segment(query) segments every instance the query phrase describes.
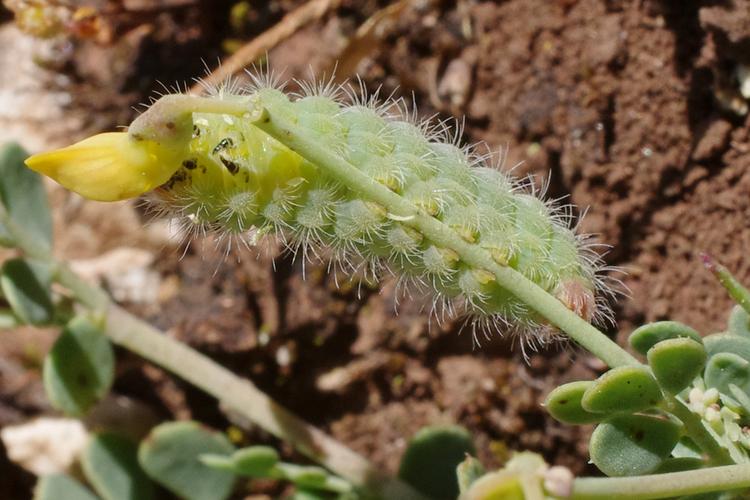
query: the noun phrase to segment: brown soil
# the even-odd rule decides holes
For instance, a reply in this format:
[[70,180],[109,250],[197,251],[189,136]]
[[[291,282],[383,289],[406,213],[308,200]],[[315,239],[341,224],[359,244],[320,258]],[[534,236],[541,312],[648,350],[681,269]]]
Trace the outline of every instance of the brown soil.
[[[615,304],[621,341],[635,325],[666,318],[683,321],[706,333],[723,329],[730,301],[696,259],[701,250],[713,254],[746,282],[750,282],[750,179],[747,117],[733,72],[738,64],[749,64],[750,8],[708,1],[540,0],[418,2],[383,20],[359,45],[346,42],[386,2],[347,0],[331,15],[304,29],[272,50],[269,59],[289,77],[330,71],[336,58],[362,75],[369,87],[405,95],[412,92],[422,114],[466,115],[466,139],[508,149],[507,167],[523,161],[515,172],[551,179],[550,194],[589,209],[582,227],[614,247],[605,260],[628,271],[623,280],[632,293]],[[186,255],[156,237],[138,236],[140,223],[130,205],[82,205],[54,189],[58,223],[58,252],[68,258],[89,257],[124,244],[155,251],[163,288],[160,302],[131,309],[254,381],[276,399],[378,463],[394,471],[406,440],[423,425],[452,421],[467,426],[475,436],[482,460],[496,465],[513,449],[541,451],[548,460],[586,473],[586,430],[557,425],[539,406],[546,393],[561,382],[594,376],[603,366],[584,354],[570,349],[533,355],[527,366],[507,341],[493,338],[477,350],[458,324],[428,329],[427,319],[415,302],[403,303],[397,316],[393,311],[393,283],[385,283],[381,290],[337,289],[321,267],[309,269],[303,281],[300,265],[272,250],[260,258],[222,259],[209,242],[193,244]],[[154,80],[187,79],[200,72],[200,56],[212,63],[225,37],[252,38],[300,2],[272,1],[237,32],[230,33],[225,2],[184,2],[189,6],[114,15],[112,43],[78,42],[68,62],[57,69],[73,76],[70,116],[76,125],[60,136],[59,128],[31,122],[39,142],[52,144],[128,121],[127,107],[152,90]],[[116,391],[149,402],[163,417],[198,418],[221,428],[228,424],[213,401],[123,352]],[[0,427],[49,410],[41,395],[37,368],[43,347],[29,355],[26,332],[11,332],[0,341]],[[0,493],[24,499],[30,480],[15,468],[10,474],[0,453]],[[126,63],[101,67],[115,53]],[[261,433],[250,433],[248,439],[268,441]],[[41,334],[47,346],[53,332]]]

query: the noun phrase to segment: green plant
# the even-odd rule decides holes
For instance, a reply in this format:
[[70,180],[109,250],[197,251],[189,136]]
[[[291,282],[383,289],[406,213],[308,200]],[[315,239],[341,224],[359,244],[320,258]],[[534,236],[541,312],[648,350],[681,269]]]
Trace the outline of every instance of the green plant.
[[[567,220],[531,193],[520,193],[506,176],[488,168],[472,166],[478,160],[446,140],[446,134],[409,123],[402,113],[393,117],[394,103],[381,106],[368,99],[355,98],[354,105],[339,105],[330,86],[311,85],[305,95],[294,100],[261,80],[245,95],[218,89],[212,97],[164,96],[132,124],[128,133],[102,134],[65,149],[32,157],[26,164],[89,197],[106,200],[125,198],[152,190],[159,208],[182,218],[190,229],[232,235],[274,235],[307,258],[329,248],[341,272],[390,269],[408,282],[424,283],[451,314],[457,304],[484,326],[521,331],[527,343],[543,343],[563,333],[609,365],[610,370],[594,381],[579,381],[561,386],[550,394],[546,403],[553,417],[570,424],[598,423],[590,444],[592,460],[610,478],[578,478],[530,453],[519,454],[500,471],[484,474],[480,463],[471,458],[459,464],[456,485],[466,498],[663,498],[750,488],[747,424],[750,420],[750,344],[748,314],[750,294],[721,266],[706,262],[741,306],[732,313],[729,332],[705,337],[677,322],[662,322],[640,327],[630,337],[632,347],[647,358],[642,363],[589,323],[607,289],[597,275],[599,265],[567,226]],[[450,452],[457,450],[455,430],[418,436],[405,458],[401,477],[411,485],[376,470],[363,459],[283,410],[252,386],[183,345],[165,337],[109,303],[101,291],[84,284],[64,266],[51,260],[48,245],[37,246],[35,235],[13,219],[14,209],[4,197],[6,208],[0,215],[7,241],[44,265],[9,273],[16,290],[5,294],[19,320],[42,324],[54,316],[56,300],[47,293],[47,283],[57,281],[94,315],[94,320],[73,319],[67,331],[78,329],[83,359],[101,367],[84,380],[107,381],[107,355],[100,338],[85,333],[96,327],[109,339],[173,371],[278,436],[341,477],[281,462],[266,448],[235,451],[217,435],[188,424],[166,424],[139,448],[139,464],[151,477],[185,498],[198,491],[188,483],[205,474],[217,483],[212,491],[229,491],[234,476],[269,477],[294,481],[304,494],[326,493],[408,499],[435,495],[430,482],[414,481],[419,447]],[[67,411],[78,412],[102,393],[98,382],[75,386],[66,369],[49,370],[51,400]]]

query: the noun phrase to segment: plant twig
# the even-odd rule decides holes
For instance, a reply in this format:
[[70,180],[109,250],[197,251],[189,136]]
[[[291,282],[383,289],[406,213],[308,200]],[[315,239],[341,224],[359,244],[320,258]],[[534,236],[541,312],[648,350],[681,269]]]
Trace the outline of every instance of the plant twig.
[[246,379],[242,379],[205,356],[184,344],[173,339],[113,304],[107,314],[106,334],[115,343],[150,360],[217,398],[220,402],[265,430],[291,444],[301,453],[356,485],[361,486],[383,498],[417,499],[422,497],[404,483],[376,468],[365,459],[318,429],[310,425],[277,403]]
[[680,497],[684,495],[688,495],[737,489],[750,487],[750,464],[742,464],[708,468],[698,470],[659,474],[644,476],[636,476],[616,478],[579,478],[575,480],[572,495],[568,498],[576,500],[607,500],[616,499],[641,500]]
[[269,50],[285,39],[289,37],[307,24],[319,19],[329,11],[339,5],[340,0],[312,0],[305,3],[293,11],[287,14],[275,25],[250,41],[226,60],[199,83],[190,88],[190,93],[199,94],[207,87],[213,87],[250,65]]

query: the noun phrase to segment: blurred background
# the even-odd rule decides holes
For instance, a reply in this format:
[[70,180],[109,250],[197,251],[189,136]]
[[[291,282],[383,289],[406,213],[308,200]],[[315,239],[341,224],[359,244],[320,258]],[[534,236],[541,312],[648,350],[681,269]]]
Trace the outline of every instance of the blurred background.
[[[611,246],[606,262],[623,268],[630,296],[614,304],[620,338],[642,322],[674,318],[707,333],[723,330],[730,300],[699,262],[698,253],[707,250],[746,283],[750,283],[750,139],[747,126],[750,91],[750,5],[749,1],[585,0],[432,1],[318,0],[219,0],[3,0],[0,9],[0,142],[19,141],[31,152],[62,146],[97,132],[127,125],[147,99],[172,87],[190,88],[198,77],[221,78],[238,67],[267,64],[286,79],[331,76],[343,81],[359,75],[370,89],[414,99],[421,116],[465,117],[464,140],[507,150],[506,166],[541,183],[550,178],[549,196],[571,202],[587,213],[580,226]],[[556,425],[539,406],[548,390],[562,382],[593,376],[604,367],[570,346],[532,355],[527,365],[509,340],[495,337],[476,349],[468,332],[459,335],[461,323],[430,327],[420,303],[404,302],[395,315],[393,282],[357,293],[356,286],[337,289],[322,266],[302,277],[301,264],[271,248],[257,256],[246,251],[225,257],[208,241],[195,241],[186,249],[163,220],[150,223],[138,203],[103,204],[86,201],[48,183],[56,221],[56,253],[90,279],[101,282],[125,307],[254,381],[277,400],[384,467],[394,469],[409,437],[423,425],[448,422],[464,424],[475,434],[481,458],[488,464],[500,464],[512,449],[531,449],[579,474],[588,457],[582,429]],[[236,424],[205,395],[127,353],[120,351],[115,394],[137,403],[155,419],[194,418],[224,430]],[[24,328],[0,332],[0,428],[51,412],[40,382],[40,363],[56,332]],[[0,498],[29,499],[34,477],[9,459],[0,444]],[[260,432],[248,432],[236,438],[247,442],[279,444]]]

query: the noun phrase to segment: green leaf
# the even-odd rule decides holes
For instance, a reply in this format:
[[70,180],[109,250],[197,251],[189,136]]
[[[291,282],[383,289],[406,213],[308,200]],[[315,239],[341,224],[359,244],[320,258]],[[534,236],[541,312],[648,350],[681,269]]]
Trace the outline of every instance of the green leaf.
[[288,480],[300,488],[308,490],[312,489],[340,493],[350,493],[353,489],[352,485],[342,478],[330,474],[324,469],[317,466],[302,466],[294,464],[281,462],[275,467],[278,477]]
[[732,353],[738,355],[748,361],[750,361],[750,339],[729,333],[719,333],[706,336],[704,339],[704,346],[708,354],[709,358],[720,352]]
[[126,438],[112,433],[102,433],[94,436],[85,448],[81,457],[81,464],[88,480],[104,500],[151,500],[155,498],[155,487],[138,463],[137,456],[137,444]]
[[287,463],[281,463],[277,466],[282,472],[284,477],[297,485],[308,488],[319,489],[325,488],[326,482],[329,476],[326,470],[320,467],[314,466],[303,466]]
[[680,426],[674,422],[653,416],[641,415],[618,415],[597,426],[592,435],[589,447],[592,462],[604,473],[609,476],[630,476],[650,473],[660,467],[677,443],[680,436]]
[[43,372],[44,386],[52,405],[70,415],[80,416],[85,413],[91,406],[108,393],[114,378],[114,353],[110,342],[98,326],[87,319],[79,316],[70,321],[58,338],[44,361]]
[[581,400],[586,390],[594,385],[594,381],[577,381],[575,382],[567,383],[556,388],[549,394],[544,404],[551,416],[561,422],[571,424],[584,424],[600,422],[607,416],[600,413],[592,413],[584,409],[581,404]]
[[64,474],[54,474],[41,477],[36,486],[34,492],[33,500],[99,500],[99,498],[92,493],[86,488],[75,480]]
[[279,463],[279,455],[273,448],[266,446],[253,446],[237,450],[232,456],[232,460],[234,465],[234,469],[237,474],[255,477],[271,477],[273,468]]
[[225,436],[193,422],[170,422],[157,426],[140,445],[138,455],[139,463],[151,478],[185,500],[224,500],[231,494],[235,479],[232,473],[212,468],[201,462],[200,456],[205,454],[232,455],[234,448]]
[[711,357],[707,365],[704,376],[707,387],[716,388],[720,393],[732,395],[730,384],[736,386],[746,394],[750,394],[750,362],[738,355],[728,352],[721,352]]
[[585,390],[581,400],[581,405],[586,411],[598,413],[633,412],[644,410],[656,406],[662,399],[662,394],[657,382],[646,367],[638,366],[622,366],[611,369],[596,380],[592,386]]
[[690,385],[694,378],[700,375],[706,362],[706,352],[702,344],[687,338],[674,338],[662,341],[658,343],[648,351],[647,358],[654,375],[662,387],[672,394],[676,394]]
[[629,340],[632,347],[638,352],[645,355],[649,349],[659,342],[672,338],[689,338],[700,343],[702,342],[702,337],[697,331],[690,327],[681,323],[673,321],[660,321],[641,326],[631,333]]
[[720,283],[728,292],[730,296],[734,299],[736,303],[742,307],[750,314],[750,291],[739,282],[726,267],[716,262],[708,254],[703,254],[702,257],[704,264],[709,271],[713,273]]
[[741,336],[746,338],[750,338],[750,315],[739,305],[735,305],[732,309],[729,318],[728,325],[729,331],[733,334]]
[[266,446],[252,446],[235,451],[231,456],[219,454],[202,454],[198,457],[202,463],[214,469],[230,472],[235,475],[254,477],[287,480],[304,489],[315,489],[341,493],[351,492],[353,488],[351,484],[340,478],[332,475],[323,468],[315,466],[305,466],[289,463],[280,462],[278,454],[274,449]]
[[41,325],[50,323],[54,316],[54,306],[52,302],[50,288],[52,279],[50,266],[45,263],[18,258],[7,260],[3,265],[0,278],[0,286],[6,299],[16,315],[22,322],[35,325]]
[[475,454],[475,449],[471,436],[467,430],[458,426],[433,426],[424,428],[417,432],[410,442],[401,460],[399,472],[399,477],[427,496],[434,499],[455,499],[459,492],[458,480],[455,472],[458,464],[462,462],[467,454]]
[[[14,222],[23,227],[45,250],[50,251],[52,244],[52,221],[46,194],[40,176],[26,167],[23,161],[28,157],[28,153],[15,143],[0,146],[0,199]],[[7,238],[7,231],[3,228],[0,234],[4,233]]]
[[200,462],[209,467],[215,469],[230,472],[236,474],[234,461],[232,460],[231,456],[215,454],[210,453],[208,454],[201,454],[199,457]]

